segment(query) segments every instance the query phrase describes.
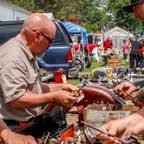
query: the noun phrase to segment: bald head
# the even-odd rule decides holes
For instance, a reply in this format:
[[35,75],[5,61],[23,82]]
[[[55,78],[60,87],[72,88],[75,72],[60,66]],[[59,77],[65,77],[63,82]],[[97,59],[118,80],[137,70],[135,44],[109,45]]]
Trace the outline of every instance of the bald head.
[[55,34],[55,25],[52,20],[51,20],[45,15],[41,13],[34,13],[31,15],[24,21],[23,27],[22,31],[24,29],[33,30],[31,31],[36,30],[46,33],[47,35],[51,35],[53,38]]
[[28,17],[24,22],[23,27],[21,31],[20,35],[22,39],[25,44],[29,48],[33,55],[37,56],[42,54],[46,49],[50,47],[52,42],[55,37],[56,29],[56,27],[53,21],[51,20],[45,15],[41,13],[34,13]]

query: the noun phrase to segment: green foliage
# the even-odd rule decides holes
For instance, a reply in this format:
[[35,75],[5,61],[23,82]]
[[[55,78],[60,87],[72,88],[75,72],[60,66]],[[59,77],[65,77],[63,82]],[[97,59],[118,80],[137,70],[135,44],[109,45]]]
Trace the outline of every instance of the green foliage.
[[142,21],[136,19],[133,15],[133,14],[125,12],[122,8],[124,6],[128,4],[129,0],[120,0],[116,2],[113,1],[115,0],[109,0],[108,7],[107,6],[107,11],[113,14],[113,17],[115,17],[114,22],[112,26],[111,24],[112,28],[114,24],[115,27],[115,25],[130,31],[132,32],[137,29],[141,29],[143,28],[143,24]]
[[35,8],[34,1],[32,0],[6,0],[9,2],[16,5],[21,7],[27,10],[32,12],[32,10],[33,12]]
[[100,4],[100,0],[50,0],[7,0],[10,2],[14,4],[24,8],[32,12],[38,12],[36,11],[43,12],[52,12],[57,20],[58,19],[59,19],[63,21],[66,20],[75,19],[76,23],[77,23],[83,26],[89,31],[100,31],[102,27],[106,27],[108,29],[115,27],[113,26],[118,26],[125,29],[130,31],[134,31],[138,29],[142,29],[144,28],[144,24],[140,21],[135,18],[132,14],[129,14],[123,11],[122,8],[124,5],[128,4],[129,0],[109,0],[106,6],[102,7]]

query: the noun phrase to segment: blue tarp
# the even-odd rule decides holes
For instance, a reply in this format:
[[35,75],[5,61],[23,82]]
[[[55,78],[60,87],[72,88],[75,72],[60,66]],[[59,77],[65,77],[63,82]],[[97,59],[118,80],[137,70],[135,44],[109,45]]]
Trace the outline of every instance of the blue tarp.
[[74,23],[70,22],[63,22],[64,25],[69,34],[81,34],[82,38],[82,44],[87,44],[88,42],[86,34],[87,33],[86,29]]

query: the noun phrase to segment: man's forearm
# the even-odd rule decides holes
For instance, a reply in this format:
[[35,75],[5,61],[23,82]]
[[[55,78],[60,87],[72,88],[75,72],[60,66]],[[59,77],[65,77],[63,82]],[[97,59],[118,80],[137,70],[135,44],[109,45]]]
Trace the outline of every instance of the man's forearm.
[[56,93],[54,92],[46,93],[42,94],[38,94],[30,93],[31,92],[27,93],[19,98],[13,101],[9,102],[9,105],[14,108],[18,108],[22,109],[27,108],[31,108],[39,106],[43,104],[53,103],[55,102],[54,98],[56,97]]
[[42,83],[42,89],[43,93],[49,92],[56,91],[60,89],[62,89],[60,88],[64,85],[62,84],[52,84]]

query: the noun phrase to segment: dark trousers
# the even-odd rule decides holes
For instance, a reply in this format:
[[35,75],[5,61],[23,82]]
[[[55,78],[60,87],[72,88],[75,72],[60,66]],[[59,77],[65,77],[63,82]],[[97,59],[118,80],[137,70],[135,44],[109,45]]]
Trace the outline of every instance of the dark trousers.
[[123,57],[126,61],[128,54],[126,54],[124,53]]
[[138,55],[136,53],[132,54],[134,53],[131,54],[130,52],[130,68],[133,69],[134,69],[139,66],[139,62]]
[[19,122],[14,120],[4,120],[4,121],[10,129],[14,129],[19,127]]
[[103,55],[104,64],[107,65],[108,61],[108,55]]
[[5,121],[10,128],[15,130],[16,132],[34,136],[36,138],[40,138],[43,134],[48,132],[52,135],[57,135],[62,129],[66,128],[67,124],[65,118],[64,111],[63,113],[63,108],[59,106],[55,106],[50,112],[44,113],[40,115],[33,118],[27,122],[26,122],[25,126],[21,127],[18,126],[19,122],[11,120],[5,120]]

